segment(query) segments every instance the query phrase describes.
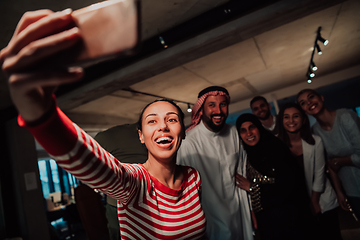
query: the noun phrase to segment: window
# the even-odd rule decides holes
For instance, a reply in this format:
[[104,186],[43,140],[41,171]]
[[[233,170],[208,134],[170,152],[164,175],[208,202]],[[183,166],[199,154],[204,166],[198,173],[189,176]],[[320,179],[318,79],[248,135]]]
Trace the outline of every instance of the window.
[[38,161],[38,165],[39,169],[40,177],[42,188],[44,199],[45,197],[46,199],[50,192],[49,180],[47,172],[46,163],[45,159],[40,161]]
[[65,171],[60,167],[57,164],[53,159],[46,160],[38,160],[38,164],[42,189],[44,198],[48,197],[50,193],[57,192],[68,193],[70,197],[74,195],[74,188],[78,186],[79,181],[75,177],[69,173]]
[[49,159],[51,172],[53,182],[54,190],[54,192],[61,192],[60,181],[58,169],[58,167],[55,161],[51,159],[50,161]]

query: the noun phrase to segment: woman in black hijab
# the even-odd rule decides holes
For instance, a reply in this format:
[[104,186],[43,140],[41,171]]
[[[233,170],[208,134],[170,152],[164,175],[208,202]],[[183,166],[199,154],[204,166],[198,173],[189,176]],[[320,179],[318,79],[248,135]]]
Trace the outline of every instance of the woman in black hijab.
[[236,120],[236,126],[242,143],[247,154],[246,167],[246,176],[236,175],[237,186],[249,192],[251,196],[252,205],[252,209],[255,214],[258,229],[262,240],[303,239],[310,239],[312,234],[308,234],[311,230],[308,226],[308,217],[310,213],[307,195],[303,177],[288,147],[279,139],[266,130],[256,116],[249,114],[243,114]]

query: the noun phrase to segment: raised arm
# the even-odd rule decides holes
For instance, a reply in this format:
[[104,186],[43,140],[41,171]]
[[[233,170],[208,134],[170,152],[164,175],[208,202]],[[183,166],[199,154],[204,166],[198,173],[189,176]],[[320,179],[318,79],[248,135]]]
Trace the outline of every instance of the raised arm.
[[125,203],[136,193],[141,181],[142,171],[141,167],[128,164],[123,164],[118,161],[110,154],[105,150],[93,139],[69,119],[66,116],[59,108],[53,109],[46,120],[34,126],[25,122],[20,115],[18,120],[20,125],[27,128],[44,148],[61,167],[72,174],[77,178],[91,187],[101,190],[108,195]]
[[57,33],[61,29],[72,21],[71,16],[71,10],[56,13],[46,10],[26,13],[21,19],[11,40],[6,48],[1,51],[0,57],[4,71],[9,76],[9,86],[12,99],[19,113],[19,124],[27,128],[45,149],[57,161],[59,165],[79,179],[94,188],[98,188],[114,198],[121,198],[125,203],[139,185],[138,170],[129,165],[121,164],[102,148],[88,135],[69,120],[56,106],[53,90],[60,85],[79,80],[83,75],[82,69],[55,69],[45,70],[40,67],[42,60],[75,44],[81,37],[77,28],[74,28]]

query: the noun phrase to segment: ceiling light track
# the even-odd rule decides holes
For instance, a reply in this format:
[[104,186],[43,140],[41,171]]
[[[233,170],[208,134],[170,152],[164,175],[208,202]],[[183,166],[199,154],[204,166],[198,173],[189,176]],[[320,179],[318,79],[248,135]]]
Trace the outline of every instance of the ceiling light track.
[[320,26],[317,31],[317,33],[314,44],[313,48],[309,65],[306,75],[307,77],[307,81],[309,84],[312,83],[312,78],[316,77],[314,72],[319,69],[318,68],[315,64],[313,60],[315,52],[316,50],[318,53],[318,55],[322,55],[322,52],[320,47],[318,43],[318,41],[322,42],[324,45],[325,46],[330,42],[321,36],[321,26]]

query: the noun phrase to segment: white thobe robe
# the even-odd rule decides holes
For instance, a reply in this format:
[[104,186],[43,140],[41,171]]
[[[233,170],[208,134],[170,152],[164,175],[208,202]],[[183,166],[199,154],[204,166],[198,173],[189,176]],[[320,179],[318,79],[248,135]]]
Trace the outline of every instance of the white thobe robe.
[[253,231],[251,223],[250,208],[249,199],[246,191],[236,187],[235,182],[235,172],[244,175],[242,157],[244,153],[240,151],[239,137],[235,126],[226,124],[222,130],[216,133],[208,130],[201,121],[197,126],[188,132],[185,139],[181,145],[177,155],[177,163],[183,165],[191,166],[195,168],[200,172],[202,184],[202,195],[201,199],[207,222],[207,237],[212,240],[223,240],[232,239],[249,240],[253,239]]

